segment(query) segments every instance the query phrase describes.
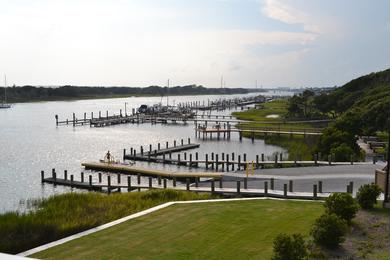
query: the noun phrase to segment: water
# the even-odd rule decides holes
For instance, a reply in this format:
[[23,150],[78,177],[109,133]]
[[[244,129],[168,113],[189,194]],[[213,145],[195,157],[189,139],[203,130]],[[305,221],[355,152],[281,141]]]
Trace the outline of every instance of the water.
[[[58,113],[60,120],[71,118],[73,111],[81,119],[84,112],[97,114],[100,109],[105,116],[105,110],[118,114],[120,109],[124,110],[125,102],[127,102],[127,111],[139,107],[142,103],[150,105],[161,101],[161,97],[147,97],[143,98],[132,98],[47,102],[15,104],[12,109],[0,110],[0,212],[22,209],[26,206],[19,202],[34,198],[46,197],[51,195],[71,191],[69,188],[40,183],[40,171],[44,170],[48,175],[52,168],[56,168],[60,178],[64,169],[68,170],[69,174],[75,174],[75,179],[80,178],[79,174],[82,170],[80,164],[84,161],[96,161],[102,158],[108,149],[116,158],[122,158],[123,149],[133,147],[138,150],[141,145],[147,146],[151,144],[156,145],[159,141],[163,148],[166,141],[185,139],[189,137],[195,141],[194,125],[190,123],[186,125],[157,125],[146,124],[136,125],[130,124],[113,126],[102,128],[62,126],[56,127],[54,116]],[[248,138],[239,143],[238,134],[232,134],[231,141],[204,140],[195,140],[201,144],[198,150],[201,159],[205,153],[218,152],[234,152],[238,154],[247,153],[248,159],[255,159],[255,155],[263,153],[269,156],[275,152],[285,152],[282,148],[270,145],[265,145],[263,140],[257,140],[252,143]],[[204,101],[217,99],[224,96],[177,96],[170,98],[170,102]],[[171,170],[178,170],[177,166],[165,166],[149,163],[149,167],[165,168]],[[218,112],[225,115],[230,114],[231,111]],[[181,167],[180,171],[190,171],[185,167]],[[137,163],[137,165],[148,165],[147,163]],[[226,96],[227,99],[234,96]]]

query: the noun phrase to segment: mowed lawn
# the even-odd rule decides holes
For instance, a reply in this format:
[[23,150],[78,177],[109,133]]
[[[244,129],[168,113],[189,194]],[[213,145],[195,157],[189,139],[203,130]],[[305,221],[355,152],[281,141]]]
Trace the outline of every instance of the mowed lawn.
[[275,200],[251,200],[247,201],[217,202],[190,204],[177,204],[142,217],[132,220],[104,230],[32,255],[37,258],[68,259],[203,259],[269,259],[272,254],[273,240],[278,233],[300,233],[307,235],[314,221],[323,211],[323,205],[319,202],[281,201]]

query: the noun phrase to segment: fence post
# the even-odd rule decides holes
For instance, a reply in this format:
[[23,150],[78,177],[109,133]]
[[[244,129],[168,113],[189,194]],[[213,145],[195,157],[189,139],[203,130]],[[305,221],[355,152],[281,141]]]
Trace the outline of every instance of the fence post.
[[128,176],[127,181],[127,187],[128,185],[127,190],[130,191],[131,191],[131,176]]
[[352,180],[349,184],[350,189],[350,193],[353,194],[353,186],[354,184]]
[[92,188],[92,175],[89,175],[89,184],[91,190]]
[[284,197],[287,197],[287,184],[285,184],[283,185]]

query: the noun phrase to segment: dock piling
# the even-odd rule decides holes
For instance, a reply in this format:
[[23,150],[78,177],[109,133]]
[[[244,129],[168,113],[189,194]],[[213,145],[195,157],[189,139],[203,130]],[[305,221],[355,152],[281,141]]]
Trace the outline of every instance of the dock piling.
[[131,189],[131,176],[128,176],[127,179],[127,187],[128,185],[127,189],[130,193]]

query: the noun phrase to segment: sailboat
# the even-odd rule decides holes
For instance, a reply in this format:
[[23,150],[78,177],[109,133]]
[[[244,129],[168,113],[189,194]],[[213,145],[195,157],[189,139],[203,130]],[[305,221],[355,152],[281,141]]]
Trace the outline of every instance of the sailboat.
[[11,104],[8,104],[7,101],[7,92],[6,94],[7,87],[6,74],[4,77],[4,83],[5,81],[4,88],[4,99],[2,103],[0,103],[0,109],[5,108],[11,108]]

